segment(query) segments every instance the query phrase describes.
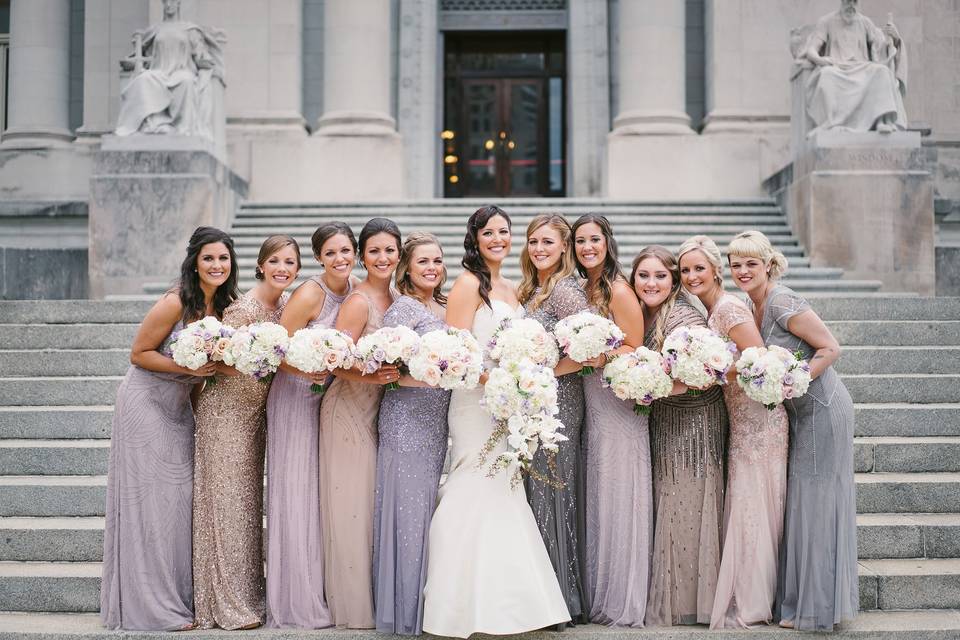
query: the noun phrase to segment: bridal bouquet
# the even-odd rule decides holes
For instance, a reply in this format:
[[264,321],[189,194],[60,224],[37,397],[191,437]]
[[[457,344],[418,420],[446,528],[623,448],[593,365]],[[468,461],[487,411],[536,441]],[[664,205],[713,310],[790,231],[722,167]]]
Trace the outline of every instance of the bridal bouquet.
[[744,350],[736,365],[738,373],[737,382],[748,397],[764,405],[768,410],[772,410],[786,399],[799,397],[806,393],[811,380],[808,362],[798,353],[794,354],[779,346],[773,345],[769,347],[750,347]]
[[[289,343],[286,355],[286,363],[306,373],[314,373],[352,367],[355,361],[354,344],[348,335],[332,328],[304,328],[295,332]],[[310,388],[313,393],[324,394],[327,385],[313,383]]]
[[[508,450],[500,455],[492,464],[488,475],[494,475],[501,470],[513,467],[529,471],[536,451],[541,447],[554,457],[559,448],[559,443],[569,439],[559,431],[564,425],[555,417],[544,414],[535,415],[513,415],[506,422],[506,435]],[[515,475],[511,483],[518,482],[520,475]]]
[[[553,332],[562,351],[573,360],[579,363],[595,358],[622,345],[625,336],[622,330],[612,321],[589,311],[583,311],[558,321]],[[578,373],[582,376],[593,374],[594,367],[584,366]]]
[[537,364],[552,368],[559,362],[559,352],[555,340],[540,323],[531,318],[508,318],[503,320],[488,344],[488,355],[495,362],[502,365],[527,359]]
[[736,347],[734,343],[718,335],[707,327],[690,327],[684,326],[676,329],[664,340],[662,354],[672,377],[693,388],[704,388],[714,384],[724,384],[727,371],[733,366]]
[[222,323],[214,317],[208,316],[188,324],[173,336],[169,349],[175,364],[193,370],[197,370],[209,361],[221,361],[230,347],[230,338],[234,333],[234,329]]
[[477,341],[469,331],[453,328],[448,328],[429,332],[420,337],[420,349],[406,363],[411,376],[415,379],[443,389],[472,389],[477,386],[483,367],[482,351]]
[[[416,332],[405,326],[383,327],[361,338],[357,343],[357,356],[364,374],[372,374],[384,364],[396,364],[402,368],[417,353],[420,343],[420,337]],[[390,390],[399,388],[399,384],[394,381],[385,385],[386,389]]]
[[512,362],[505,366],[496,367],[489,372],[489,377],[484,387],[484,393],[480,403],[497,421],[504,421],[516,415],[535,415],[540,414],[555,415],[559,411],[557,403],[557,383],[553,371],[528,359],[524,359],[517,362]]
[[602,374],[602,385],[612,389],[615,396],[623,400],[631,400],[635,401],[634,412],[640,415],[649,415],[652,402],[656,399],[668,396],[671,392],[673,383],[661,354],[642,346],[633,352],[620,355],[604,367]]
[[251,376],[257,380],[269,381],[277,370],[286,353],[289,341],[288,331],[282,326],[271,322],[261,322],[238,328],[229,340],[229,347],[223,352],[222,361],[226,364],[235,367],[240,373]]

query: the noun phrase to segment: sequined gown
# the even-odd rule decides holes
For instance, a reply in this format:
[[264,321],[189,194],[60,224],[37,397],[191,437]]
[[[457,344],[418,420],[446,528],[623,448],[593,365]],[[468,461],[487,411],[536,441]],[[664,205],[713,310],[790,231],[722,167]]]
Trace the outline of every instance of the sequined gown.
[[[584,418],[584,396],[582,379],[576,372],[558,377],[558,418],[564,426],[563,433],[570,441],[561,444],[556,457],[556,467],[559,477],[565,484],[564,488],[558,489],[528,476],[525,481],[528,499],[542,535],[567,603],[572,623],[587,622],[590,607],[582,577],[582,562],[585,556],[585,497],[584,493],[585,473],[581,461],[581,429]],[[569,277],[557,282],[550,296],[535,310],[531,311],[529,301],[525,306],[527,316],[540,322],[547,331],[552,331],[559,320],[589,308],[585,294],[575,278]],[[551,471],[547,465],[547,459],[541,449],[534,457],[534,467],[540,474],[550,477]]]
[[[728,419],[721,389],[714,387],[697,396],[683,395],[659,399],[652,404],[650,422],[655,524],[651,578],[645,623],[649,626],[709,623],[716,592],[719,563],[724,485],[724,456]],[[705,319],[691,304],[680,298],[671,309],[666,322],[665,335],[682,326],[705,326]],[[653,327],[646,330],[645,343],[647,347],[659,351]]]
[[[324,580],[327,599],[335,626],[363,629],[374,628],[372,572],[373,560],[373,529],[377,452],[377,423],[383,385],[335,378],[325,395],[320,409],[320,453],[321,487],[320,500],[323,519]],[[368,319],[362,335],[372,333],[383,325],[383,316],[369,296],[356,290],[349,295],[365,296],[368,306]]]
[[[783,526],[788,437],[787,414],[781,404],[771,411],[748,397],[735,381],[722,387],[729,417],[729,431],[727,443],[727,480],[723,523],[723,547],[716,594],[711,617],[711,628],[740,627],[771,620],[776,587],[777,565]],[[721,335],[729,335],[730,330],[740,324],[754,322],[753,316],[744,303],[733,295],[725,294],[717,302],[708,320],[708,326]]]
[[[201,379],[193,376],[149,371],[133,365],[128,370],[118,389],[113,419],[107,484],[100,614],[103,625],[111,629],[148,630],[176,630],[193,623],[193,586],[191,576],[191,532],[194,438],[194,417],[190,399],[191,390]],[[169,335],[158,351],[169,355]],[[183,327],[178,322],[171,335]]]
[[[535,630],[569,620],[569,613],[541,536],[522,488],[512,488],[509,474],[501,473],[489,478],[485,469],[478,468],[479,455],[494,428],[493,420],[479,405],[483,392],[479,389],[457,390],[451,394],[448,420],[451,441],[449,473],[439,492],[439,502],[430,525],[427,574],[424,596],[423,631],[434,635],[466,638],[475,632],[503,635]],[[522,309],[515,310],[503,301],[491,300],[492,307],[482,305],[475,313],[472,330],[480,344],[486,344],[503,318],[522,316]],[[502,439],[487,456],[491,461],[506,450],[506,442]]]
[[[855,616],[859,606],[858,587],[856,512],[853,457],[854,408],[850,395],[833,368],[829,367],[811,383],[807,394],[784,402],[789,420],[789,449],[784,532],[780,553],[776,602],[779,618],[793,621],[796,628],[804,630],[831,630],[835,624]],[[789,318],[810,308],[806,300],[785,286],[778,285],[768,294],[761,322],[761,334],[766,345],[778,345],[791,351],[800,350],[805,359],[811,359],[817,350],[788,330]]]
[[[267,490],[266,601],[267,626],[275,628],[320,628],[332,626],[332,619],[324,597],[324,567],[319,492],[322,488],[319,469],[319,415],[321,396],[310,391],[310,379],[281,370],[274,377],[267,401]],[[321,311],[307,326],[324,328],[333,326],[345,295],[336,295],[318,276],[301,286],[320,286],[326,293]]]
[[[423,609],[423,588],[426,581],[428,535],[447,446],[447,413],[451,391],[435,388],[402,387],[384,394],[380,407],[378,423],[379,440],[374,521],[374,551],[373,574],[376,627],[379,632],[415,635],[422,633]],[[408,326],[420,335],[446,327],[445,323],[420,302],[412,297],[400,296],[384,316],[384,326]]]

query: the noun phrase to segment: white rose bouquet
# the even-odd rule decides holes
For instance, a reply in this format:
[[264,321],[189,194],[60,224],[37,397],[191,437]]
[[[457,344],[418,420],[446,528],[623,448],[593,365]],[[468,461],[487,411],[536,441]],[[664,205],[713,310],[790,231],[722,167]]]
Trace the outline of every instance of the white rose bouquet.
[[[732,342],[718,335],[708,328],[682,326],[673,331],[664,341],[662,351],[665,362],[669,368],[671,377],[682,382],[690,387],[702,389],[711,385],[724,383],[726,374],[733,365],[737,346]],[[699,393],[695,389],[691,389],[692,394]]]
[[[360,363],[364,374],[370,374],[376,371],[384,364],[396,364],[402,369],[406,369],[406,363],[419,351],[420,337],[416,332],[405,326],[383,327],[370,334],[362,337],[357,343],[357,358]],[[387,390],[399,389],[399,384],[394,381],[385,385]]]
[[738,373],[737,382],[748,397],[762,404],[769,410],[773,410],[786,399],[799,397],[806,393],[811,379],[808,362],[802,358],[801,353],[792,353],[781,347],[773,345],[769,347],[750,347],[744,350],[736,364]]
[[420,337],[420,349],[406,362],[410,375],[415,379],[433,386],[449,390],[456,389],[472,389],[477,386],[483,367],[482,349],[469,331],[452,328],[431,331]]
[[[597,357],[604,353],[621,346],[625,337],[623,332],[613,321],[588,311],[581,311],[558,321],[553,332],[562,351],[574,361],[580,363]],[[594,367],[584,366],[578,373],[582,376],[593,374]]]
[[173,361],[180,366],[193,370],[198,369],[210,361],[221,361],[229,349],[234,329],[222,323],[213,316],[208,316],[188,324],[173,336],[169,349]]
[[287,330],[281,325],[270,322],[261,322],[238,328],[231,337],[229,347],[224,353],[222,359],[225,364],[235,367],[240,373],[251,376],[256,379],[269,382],[279,367],[286,353],[290,339]]
[[[354,343],[347,334],[332,328],[304,328],[295,332],[289,343],[285,359],[288,364],[306,373],[328,372],[338,368],[351,368],[355,363]],[[326,385],[313,383],[310,388],[313,393],[324,394]]]
[[559,351],[555,340],[540,323],[531,318],[508,318],[503,320],[488,344],[488,354],[491,360],[500,365],[527,359],[537,364],[552,368],[559,362]]
[[634,412],[640,415],[649,415],[652,402],[656,399],[668,396],[672,389],[673,383],[661,354],[642,346],[633,352],[620,355],[604,367],[602,374],[602,385],[612,389],[615,396],[623,400],[631,400],[635,401]]
[[484,387],[484,393],[480,403],[496,420],[506,420],[515,415],[534,415],[542,413],[553,416],[559,411],[557,403],[557,383],[553,371],[528,359],[517,361],[505,367],[497,367],[490,371],[488,379]]

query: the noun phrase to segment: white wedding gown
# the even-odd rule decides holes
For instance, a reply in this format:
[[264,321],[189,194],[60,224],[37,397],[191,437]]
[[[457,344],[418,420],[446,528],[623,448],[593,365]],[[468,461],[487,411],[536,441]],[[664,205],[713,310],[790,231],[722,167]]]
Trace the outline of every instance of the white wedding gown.
[[[477,466],[479,453],[493,430],[492,417],[479,406],[483,390],[454,390],[450,401],[448,418],[451,447],[451,467],[445,483],[439,490],[439,503],[430,525],[428,566],[422,630],[434,635],[465,638],[476,632],[500,635],[517,633],[543,628],[569,620],[569,613],[522,485],[511,488],[510,478],[504,471],[492,478]],[[473,333],[482,346],[487,343],[501,320],[507,316],[519,316],[523,311],[498,300],[491,300],[493,308],[481,305],[474,317]],[[488,455],[488,461],[494,460],[507,446],[502,442]]]

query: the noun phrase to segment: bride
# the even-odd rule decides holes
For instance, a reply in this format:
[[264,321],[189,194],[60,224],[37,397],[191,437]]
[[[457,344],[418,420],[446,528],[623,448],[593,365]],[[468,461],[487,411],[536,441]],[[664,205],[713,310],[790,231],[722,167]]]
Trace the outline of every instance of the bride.
[[[448,413],[451,469],[439,493],[439,503],[430,525],[428,565],[422,630],[435,635],[465,638],[476,632],[503,635],[538,629],[568,621],[569,614],[546,549],[522,488],[512,489],[508,472],[502,472],[491,479],[478,465],[479,453],[493,430],[492,418],[479,406],[482,390],[454,390]],[[470,218],[465,239],[464,272],[456,281],[449,296],[446,319],[450,326],[470,329],[482,345],[486,343],[503,318],[523,315],[513,283],[500,276],[501,265],[511,249],[510,219],[505,212],[493,205],[477,210]],[[506,449],[500,442],[488,456],[491,461]]]

